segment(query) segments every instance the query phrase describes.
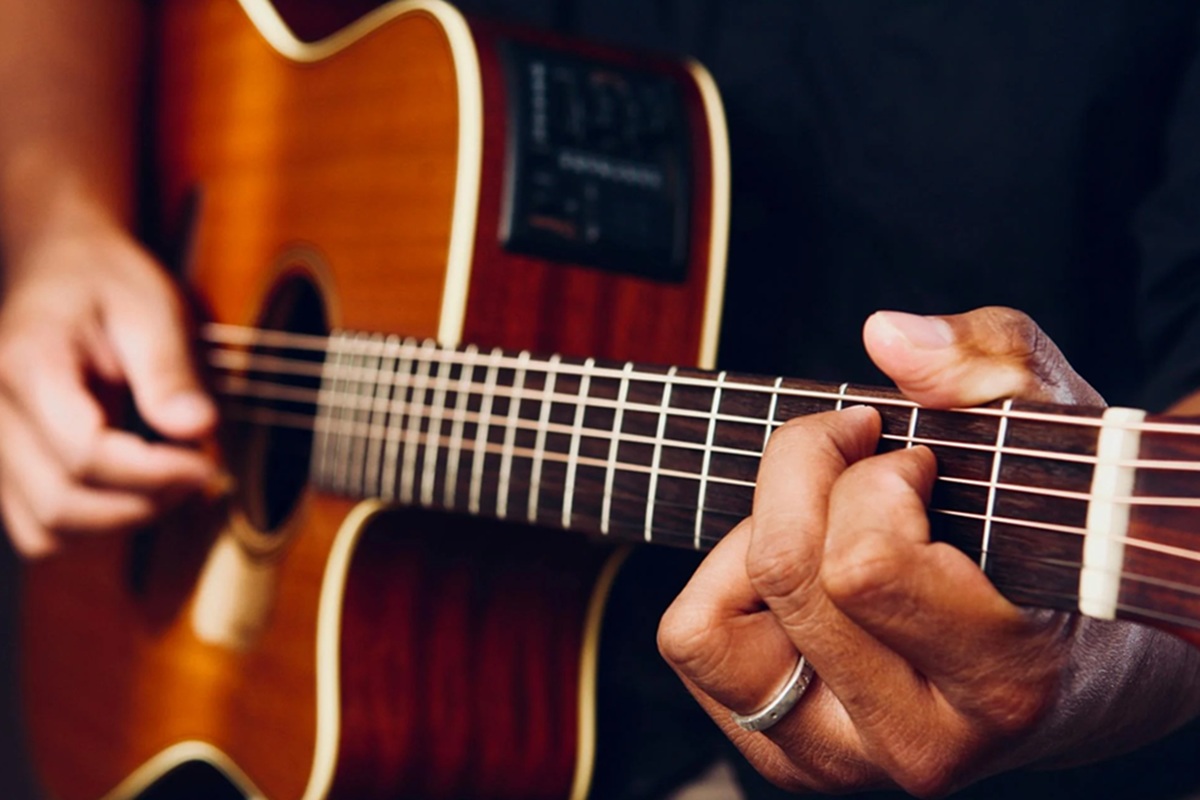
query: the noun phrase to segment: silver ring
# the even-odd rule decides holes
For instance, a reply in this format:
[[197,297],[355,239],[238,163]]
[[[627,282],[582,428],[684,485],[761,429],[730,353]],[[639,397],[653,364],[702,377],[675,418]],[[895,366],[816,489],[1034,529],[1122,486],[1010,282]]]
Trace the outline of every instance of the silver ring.
[[731,712],[732,719],[740,727],[750,732],[764,731],[777,723],[792,709],[806,692],[814,676],[814,671],[803,655],[801,655],[792,673],[777,694],[764,707],[745,715]]

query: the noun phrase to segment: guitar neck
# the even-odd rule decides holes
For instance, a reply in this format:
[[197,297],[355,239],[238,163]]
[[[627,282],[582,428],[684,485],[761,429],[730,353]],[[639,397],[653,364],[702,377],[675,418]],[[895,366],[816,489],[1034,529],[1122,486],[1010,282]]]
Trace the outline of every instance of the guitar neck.
[[790,418],[862,404],[876,407],[884,421],[880,452],[924,444],[935,452],[940,467],[929,511],[934,536],[969,554],[1002,592],[1021,603],[1200,628],[1200,589],[1192,588],[1200,557],[1189,542],[1198,522],[1200,426],[1193,421],[1148,418],[1137,410],[1060,407],[1009,402],[968,410],[928,410],[884,389],[727,373],[563,358],[474,348],[444,349],[431,342],[341,332],[329,339],[221,328],[218,336],[244,348],[214,351],[213,363],[224,372],[221,389],[238,398],[237,413],[273,425],[309,426],[314,432],[310,480],[320,488],[340,494],[593,533],[610,538],[707,550],[750,512],[758,463],[771,432]]

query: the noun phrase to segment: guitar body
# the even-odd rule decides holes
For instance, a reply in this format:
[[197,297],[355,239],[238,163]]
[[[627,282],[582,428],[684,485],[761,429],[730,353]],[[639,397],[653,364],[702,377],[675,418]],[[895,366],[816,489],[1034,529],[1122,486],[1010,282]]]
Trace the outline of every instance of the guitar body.
[[[615,569],[613,550],[572,534],[348,501],[310,488],[270,501],[272,455],[226,436],[225,445],[239,489],[232,497],[192,506],[159,530],[89,543],[27,569],[21,658],[30,745],[48,793],[62,800],[135,797],[184,761],[208,761],[248,795],[270,798],[522,798],[584,796],[591,773],[592,687],[603,597]],[[708,366],[714,356],[722,282],[727,171],[719,103],[700,68],[583,47],[582,56],[660,75],[678,84],[690,130],[688,264],[683,280],[666,281],[509,252],[502,243],[509,119],[500,43],[521,35],[465,18],[438,0],[400,0],[319,43],[298,43],[264,0],[183,0],[162,4],[157,77],[158,207],[175,228],[188,220],[187,276],[205,316],[247,326],[314,314],[322,326],[577,355]]]

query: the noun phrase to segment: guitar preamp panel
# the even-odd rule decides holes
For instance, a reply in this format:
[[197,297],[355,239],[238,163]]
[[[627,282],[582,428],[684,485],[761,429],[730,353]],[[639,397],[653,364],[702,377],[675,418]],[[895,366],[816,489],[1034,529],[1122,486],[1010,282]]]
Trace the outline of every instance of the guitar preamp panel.
[[662,75],[565,52],[508,41],[502,49],[509,103],[505,199],[501,217],[501,239],[510,252],[630,273],[668,282],[683,281],[687,269],[689,230],[689,130],[678,83]]

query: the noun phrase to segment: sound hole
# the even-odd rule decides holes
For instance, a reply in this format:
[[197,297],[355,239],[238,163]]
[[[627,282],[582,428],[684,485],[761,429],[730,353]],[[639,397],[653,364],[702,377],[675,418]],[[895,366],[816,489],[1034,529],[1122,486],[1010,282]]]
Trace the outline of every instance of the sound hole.
[[[246,413],[234,413],[226,448],[237,477],[238,498],[250,523],[261,533],[276,532],[294,510],[307,482],[311,455],[316,395],[320,385],[319,370],[324,355],[320,349],[303,347],[301,343],[265,341],[251,348],[253,358],[245,374],[250,391],[253,408]],[[318,290],[308,275],[297,272],[283,277],[270,295],[259,323],[261,329],[322,336],[327,333],[326,308]]]

